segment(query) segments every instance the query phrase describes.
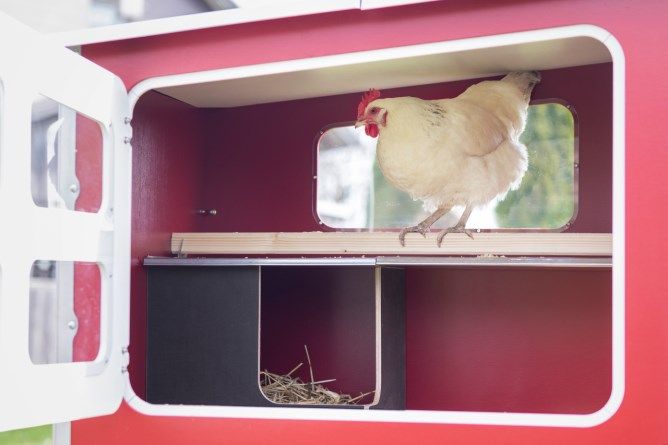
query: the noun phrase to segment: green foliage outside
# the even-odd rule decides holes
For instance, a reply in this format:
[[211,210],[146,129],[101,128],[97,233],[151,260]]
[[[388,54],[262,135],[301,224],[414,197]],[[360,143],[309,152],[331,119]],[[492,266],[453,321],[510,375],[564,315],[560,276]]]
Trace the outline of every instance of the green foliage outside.
[[574,121],[571,112],[563,105],[551,103],[531,106],[526,128],[520,140],[527,146],[529,161],[529,168],[519,189],[509,192],[505,199],[496,206],[497,219],[501,227],[527,227],[558,228],[569,222],[574,212],[574,186],[573,175],[574,153]]
[[[574,186],[573,175],[574,153],[574,122],[572,114],[565,106],[555,103],[530,105],[526,129],[520,139],[528,149],[529,167],[519,188],[508,193],[504,200],[497,204],[494,210],[499,228],[559,228],[569,222],[574,212]],[[374,190],[375,194],[373,202],[373,221],[368,221],[368,227],[402,227],[415,224],[428,215],[424,210],[420,201],[414,201],[406,194],[396,189],[386,181],[377,165],[374,165]],[[446,222],[447,217],[433,227],[448,226],[456,221]]]
[[0,433],[0,445],[50,445],[52,442],[52,425],[46,425],[37,427],[10,431]]

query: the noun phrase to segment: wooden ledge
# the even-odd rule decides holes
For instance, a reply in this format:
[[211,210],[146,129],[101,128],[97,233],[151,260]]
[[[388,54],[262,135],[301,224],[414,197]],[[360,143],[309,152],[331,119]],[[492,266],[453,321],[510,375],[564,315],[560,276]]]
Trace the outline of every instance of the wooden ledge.
[[608,233],[521,233],[515,232],[474,234],[474,241],[463,234],[447,234],[440,249],[436,244],[436,232],[429,234],[426,239],[416,234],[409,234],[406,239],[406,247],[400,246],[397,232],[290,232],[280,233],[173,233],[171,243],[172,253],[211,255],[249,255],[266,254],[289,255],[474,255],[491,254],[495,255],[552,256],[612,256],[612,235]]

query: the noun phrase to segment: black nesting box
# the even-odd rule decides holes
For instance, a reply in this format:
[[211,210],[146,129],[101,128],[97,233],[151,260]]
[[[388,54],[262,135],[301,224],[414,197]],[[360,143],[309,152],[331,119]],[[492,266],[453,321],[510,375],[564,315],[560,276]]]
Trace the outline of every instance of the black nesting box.
[[259,371],[265,369],[283,375],[300,363],[304,364],[296,374],[306,381],[310,378],[303,345],[308,346],[316,381],[337,379],[326,385],[330,390],[353,395],[373,391],[360,405],[335,407],[360,408],[405,409],[405,278],[403,269],[391,267],[376,267],[363,261],[355,264],[310,264],[308,260],[239,260],[213,259],[176,261],[172,260],[146,259],[148,275],[147,342],[147,401],[157,404],[223,405],[230,406],[278,406],[263,395],[259,383]]

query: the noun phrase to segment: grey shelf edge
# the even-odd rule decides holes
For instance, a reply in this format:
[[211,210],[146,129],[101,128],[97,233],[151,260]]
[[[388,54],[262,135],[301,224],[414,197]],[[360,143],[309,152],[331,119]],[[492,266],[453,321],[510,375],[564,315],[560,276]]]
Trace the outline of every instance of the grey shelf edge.
[[371,258],[349,257],[331,258],[186,258],[164,257],[146,257],[143,262],[144,266],[255,266],[454,266],[487,267],[535,267],[544,268],[548,267],[561,268],[612,268],[612,257],[505,257],[501,256],[485,257],[381,257]]
[[266,258],[198,258],[154,257],[149,256],[144,259],[143,266],[259,266],[337,266],[376,266],[376,258]]

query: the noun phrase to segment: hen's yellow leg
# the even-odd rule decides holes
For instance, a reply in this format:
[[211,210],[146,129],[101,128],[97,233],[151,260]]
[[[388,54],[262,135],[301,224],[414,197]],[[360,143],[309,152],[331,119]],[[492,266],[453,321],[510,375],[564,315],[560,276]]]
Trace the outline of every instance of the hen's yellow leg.
[[446,207],[444,208],[439,208],[429,216],[415,226],[405,227],[407,228],[402,229],[399,235],[399,239],[402,246],[405,246],[405,237],[407,233],[420,233],[425,237],[431,226],[439,219],[450,211],[451,207]]
[[473,240],[472,232],[465,228],[467,220],[468,220],[473,209],[473,205],[467,205],[460,219],[456,225],[450,228],[446,228],[440,232],[437,237],[437,244],[439,248],[442,243],[443,238],[449,233],[464,233]]

